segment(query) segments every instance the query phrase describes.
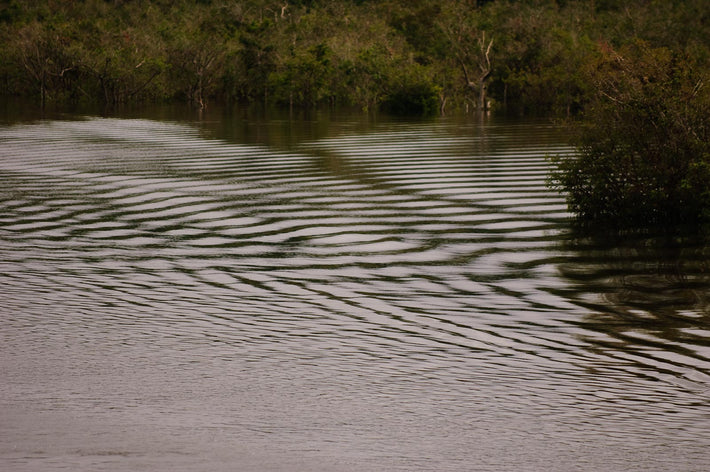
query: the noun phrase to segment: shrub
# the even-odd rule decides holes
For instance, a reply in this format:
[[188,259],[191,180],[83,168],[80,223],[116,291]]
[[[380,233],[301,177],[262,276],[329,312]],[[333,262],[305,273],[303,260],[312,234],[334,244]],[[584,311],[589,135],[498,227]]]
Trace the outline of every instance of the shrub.
[[589,69],[590,79],[596,90],[579,121],[575,122],[577,154],[574,158],[557,159],[558,166],[552,177],[553,185],[567,193],[569,207],[581,224],[621,227],[688,225],[696,226],[710,221],[710,96],[701,75],[689,59],[666,49],[652,49],[643,44],[635,44],[618,52],[602,47],[598,58]]
[[412,84],[406,84],[394,91],[383,101],[382,108],[387,112],[398,115],[434,115],[438,110],[438,97],[436,87],[431,84],[425,83],[414,83]]
[[390,74],[387,85],[388,91],[382,102],[382,109],[387,112],[398,115],[432,115],[439,111],[439,89],[429,76],[429,68],[415,63],[408,64],[404,62],[392,64],[399,68],[389,70]]

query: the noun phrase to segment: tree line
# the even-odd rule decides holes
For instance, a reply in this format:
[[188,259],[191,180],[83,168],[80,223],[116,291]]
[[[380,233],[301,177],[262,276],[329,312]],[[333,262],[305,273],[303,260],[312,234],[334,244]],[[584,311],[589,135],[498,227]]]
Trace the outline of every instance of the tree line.
[[256,103],[309,107],[326,105],[388,110],[397,113],[432,113],[467,110],[501,109],[509,112],[570,115],[582,110],[593,94],[591,74],[605,52],[641,43],[652,49],[660,47],[691,58],[698,67],[710,68],[710,9],[704,0],[673,2],[650,0],[450,0],[444,3],[433,0],[4,0],[0,1],[0,76],[3,94],[30,97],[44,103],[99,103],[110,105],[133,102],[181,100],[202,108],[211,102]]

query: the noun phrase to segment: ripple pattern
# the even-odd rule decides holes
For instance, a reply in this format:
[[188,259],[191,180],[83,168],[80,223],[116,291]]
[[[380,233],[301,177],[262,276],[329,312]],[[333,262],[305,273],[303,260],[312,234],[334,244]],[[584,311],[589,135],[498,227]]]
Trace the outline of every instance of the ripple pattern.
[[[166,121],[90,119],[17,125],[0,129],[0,283],[3,292],[1,342],[21,360],[47,342],[87,344],[112,341],[116,352],[148,358],[170,352],[168,362],[183,366],[213,358],[258,365],[274,389],[295,388],[282,369],[286,365],[315,385],[327,376],[325,416],[345,421],[335,406],[354,399],[394,398],[395,424],[419,434],[425,421],[449,432],[470,430],[471,405],[478,405],[477,419],[493,430],[511,417],[528,428],[542,415],[549,419],[551,439],[581,445],[591,429],[641,442],[672,431],[696,460],[706,458],[697,421],[709,421],[710,379],[707,254],[703,246],[664,258],[634,251],[630,244],[600,247],[570,238],[565,201],[546,187],[550,154],[571,154],[551,125],[468,125],[444,120],[431,124],[389,124],[366,134],[339,135],[284,150],[204,138],[196,127]],[[391,470],[428,469],[433,462],[394,462]],[[251,431],[273,431],[277,422],[252,420]],[[678,259],[685,264],[680,274],[656,269]],[[459,464],[439,458],[438,470],[457,470]],[[418,411],[417,424],[406,426],[408,408]],[[435,397],[442,415],[424,414]],[[11,402],[23,390],[0,389]],[[374,462],[388,456],[386,440]],[[114,401],[126,407],[131,395]],[[6,363],[7,376],[20,375]],[[202,393],[220,396],[207,385]]]

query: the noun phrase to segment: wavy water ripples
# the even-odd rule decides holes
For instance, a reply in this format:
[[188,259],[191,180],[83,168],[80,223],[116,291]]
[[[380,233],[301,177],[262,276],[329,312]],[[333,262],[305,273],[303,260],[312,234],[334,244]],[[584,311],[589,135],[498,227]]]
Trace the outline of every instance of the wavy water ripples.
[[[0,281],[3,293],[1,341],[8,386],[0,388],[5,405],[26,405],[28,397],[56,412],[83,409],[89,391],[100,408],[142,412],[159,425],[193,422],[198,436],[193,457],[216,452],[204,439],[215,426],[227,437],[251,444],[250,451],[269,443],[278,452],[272,470],[287,470],[284,460],[306,441],[304,456],[329,470],[470,470],[464,465],[478,461],[480,471],[530,463],[565,471],[581,454],[586,462],[578,470],[628,465],[628,449],[652,447],[666,456],[682,450],[689,470],[706,458],[707,403],[710,399],[707,252],[702,245],[677,247],[667,254],[645,241],[599,244],[571,237],[564,200],[546,187],[549,154],[569,154],[553,127],[545,125],[471,125],[445,121],[421,124],[393,123],[367,133],[341,134],[280,149],[204,137],[198,127],[168,122],[93,118],[17,125],[0,129]],[[639,459],[639,470],[674,470],[652,453]],[[5,451],[19,471],[34,464]],[[524,450],[518,458],[505,456],[501,443]],[[74,386],[51,373],[52,365],[73,379]],[[69,355],[74,361],[43,361],[51,355]],[[482,446],[492,451],[486,460],[474,457]],[[81,378],[95,379],[99,386],[83,385]],[[551,446],[559,462],[549,467]],[[129,384],[124,395],[112,389]],[[186,387],[205,401],[184,394]],[[126,446],[150,454],[129,441]]]

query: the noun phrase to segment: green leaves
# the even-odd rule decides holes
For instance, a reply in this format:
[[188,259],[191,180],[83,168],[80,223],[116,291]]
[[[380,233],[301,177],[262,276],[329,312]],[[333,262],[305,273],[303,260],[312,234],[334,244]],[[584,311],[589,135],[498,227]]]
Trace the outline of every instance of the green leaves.
[[710,94],[703,86],[705,79],[695,68],[691,59],[663,48],[652,48],[644,43],[636,43],[616,51],[605,47],[589,71],[589,79],[597,89],[579,122],[575,123],[577,134],[578,157],[560,162],[554,177],[556,184],[567,192],[569,205],[581,224],[623,226],[648,226],[699,225],[706,222],[710,206]]
[[[677,85],[664,79],[663,71],[654,70],[623,83],[615,82],[624,64],[608,60],[601,64],[602,48],[612,49],[641,38],[674,51],[686,51],[706,68],[710,60],[710,21],[703,0],[679,2],[554,0],[437,1],[433,0],[355,0],[309,1],[245,0],[241,2],[164,0],[46,2],[41,0],[19,2],[12,0],[0,7],[0,77],[6,94],[32,96],[56,102],[82,100],[112,103],[149,100],[232,101],[289,104],[308,107],[342,103],[372,110],[385,104],[391,109],[444,109],[455,112],[469,109],[469,104],[492,104],[493,110],[540,115],[575,115],[594,99],[597,89],[613,95],[621,86],[664,96]],[[686,117],[653,107],[648,100],[633,107],[646,107],[646,118],[661,128],[687,128]],[[677,75],[674,79],[685,88],[677,96],[681,106],[692,107],[685,98],[698,93],[694,84]]]

